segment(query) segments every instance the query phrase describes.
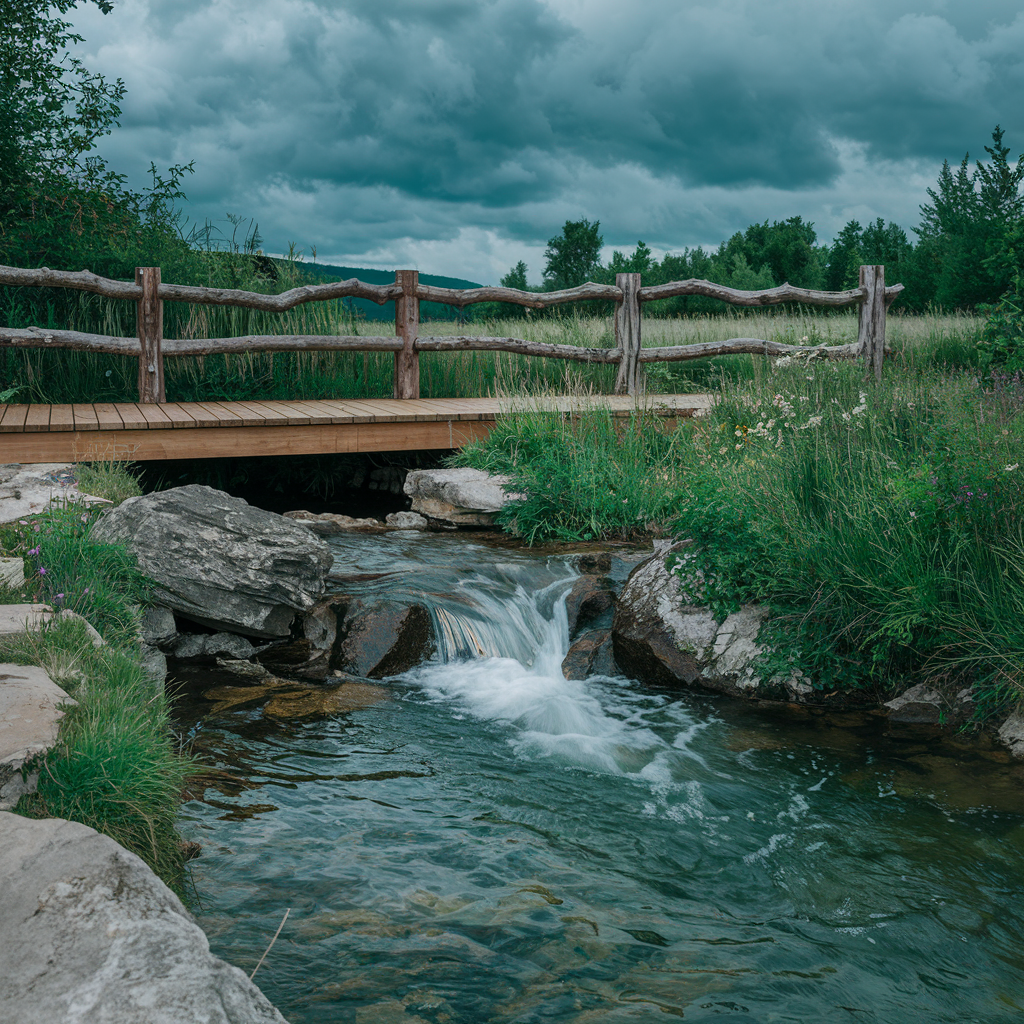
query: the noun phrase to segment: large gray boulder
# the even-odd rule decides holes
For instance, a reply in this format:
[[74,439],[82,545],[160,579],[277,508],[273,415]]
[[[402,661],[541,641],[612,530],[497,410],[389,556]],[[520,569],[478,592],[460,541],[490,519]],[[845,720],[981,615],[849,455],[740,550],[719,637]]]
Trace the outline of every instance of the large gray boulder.
[[[747,697],[756,695],[762,681],[752,667],[761,650],[756,638],[767,613],[761,606],[748,605],[718,623],[708,607],[688,602],[679,577],[666,566],[667,547],[663,547],[632,570],[616,603],[612,632],[615,662],[624,673],[647,683],[669,687],[693,687]],[[797,700],[808,687],[799,680],[792,680],[792,696]]]
[[295,613],[310,609],[321,598],[332,557],[328,545],[304,527],[275,514],[251,506],[243,500],[203,485],[191,485],[128,499],[107,513],[93,529],[94,539],[124,545],[137,556],[140,569],[157,584],[153,601],[190,619],[226,631],[261,637],[287,636]]
[[34,792],[38,781],[38,768],[33,765],[39,756],[55,744],[65,705],[74,703],[65,691],[55,683],[41,667],[0,664],[0,810],[12,810],[23,795]]
[[412,500],[412,511],[445,525],[454,526],[491,526],[494,521],[494,514],[516,496],[506,492],[509,478],[466,467],[411,471],[407,475],[403,490]]
[[282,1016],[241,970],[211,955],[206,937],[176,897],[139,858],[85,825],[60,819],[33,820],[0,811],[0,1007],[0,1019],[9,1024],[287,1024]]

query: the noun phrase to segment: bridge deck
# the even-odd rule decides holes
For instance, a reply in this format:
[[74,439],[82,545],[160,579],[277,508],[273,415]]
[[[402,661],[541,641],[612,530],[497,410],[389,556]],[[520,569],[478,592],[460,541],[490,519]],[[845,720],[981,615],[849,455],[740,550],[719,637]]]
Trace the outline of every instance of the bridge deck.
[[153,405],[127,403],[56,405],[0,404],[0,463],[206,458],[236,456],[395,451],[456,448],[488,434],[500,417],[523,407],[572,413],[588,408],[608,408],[615,416],[628,417],[639,407],[671,419],[690,417],[708,408],[711,399],[706,394],[649,396],[640,402],[628,396],[551,397],[532,399],[477,398],[404,400],[386,399],[169,403]]

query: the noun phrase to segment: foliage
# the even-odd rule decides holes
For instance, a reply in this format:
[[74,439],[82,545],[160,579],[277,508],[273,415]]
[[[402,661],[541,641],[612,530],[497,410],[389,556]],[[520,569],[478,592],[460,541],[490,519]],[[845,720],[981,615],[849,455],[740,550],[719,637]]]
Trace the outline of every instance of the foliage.
[[94,463],[85,463],[77,465],[78,487],[84,493],[107,499],[116,505],[128,498],[142,495],[142,489],[132,471],[133,467],[114,461],[106,461]]
[[30,817],[59,817],[81,822],[107,835],[142,858],[171,887],[183,893],[183,853],[175,824],[181,793],[195,766],[193,760],[176,752],[169,726],[168,704],[162,688],[147,675],[131,649],[95,648],[81,622],[65,619],[39,632],[0,640],[0,659],[23,664],[38,664],[76,700],[61,723],[57,744],[42,759],[37,793],[21,799],[16,811]]
[[545,259],[544,279],[547,286],[554,290],[574,287],[592,279],[600,264],[599,260],[603,239],[599,232],[600,222],[583,219],[576,222],[566,221],[560,234],[549,239],[544,255]]
[[146,581],[136,568],[132,557],[123,549],[91,540],[90,529],[98,514],[79,503],[70,503],[43,514],[0,526],[0,546],[6,553],[25,558],[26,585],[24,599],[47,603],[58,609],[67,608],[85,617],[109,643],[124,646],[134,643],[138,625],[138,606],[148,592]]

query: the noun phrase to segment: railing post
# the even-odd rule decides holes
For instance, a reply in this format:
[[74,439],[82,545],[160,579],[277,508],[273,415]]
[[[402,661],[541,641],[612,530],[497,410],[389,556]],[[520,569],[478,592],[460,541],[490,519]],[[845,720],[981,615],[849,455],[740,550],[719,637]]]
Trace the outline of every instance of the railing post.
[[865,362],[865,376],[874,375],[876,381],[881,381],[885,344],[886,312],[885,277],[883,265],[860,265],[859,282],[861,287],[866,289],[866,296],[859,309],[858,336],[858,351]]
[[163,312],[162,301],[158,295],[162,270],[158,267],[137,267],[135,276],[136,284],[142,287],[143,293],[137,304],[137,332],[140,345],[138,385],[140,403],[149,404],[166,402],[163,364],[161,347],[163,327]]
[[618,273],[616,277],[616,285],[623,293],[622,301],[616,304],[615,319],[615,344],[622,352],[615,385],[615,394],[636,394],[641,386],[639,356],[641,345],[641,323],[639,293],[641,286],[641,275],[637,273]]
[[403,348],[395,353],[394,397],[398,399],[418,399],[420,395],[419,378],[419,356],[415,347],[419,324],[419,300],[416,295],[418,283],[418,270],[401,270],[396,272],[396,283],[402,288],[402,295],[396,299],[396,334],[403,339]]

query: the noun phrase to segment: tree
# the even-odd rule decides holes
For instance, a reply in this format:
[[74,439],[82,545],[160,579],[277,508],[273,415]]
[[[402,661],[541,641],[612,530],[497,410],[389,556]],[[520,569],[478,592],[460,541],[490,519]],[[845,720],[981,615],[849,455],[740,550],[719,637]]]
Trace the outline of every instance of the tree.
[[500,283],[502,287],[522,290],[527,290],[527,266],[524,261],[519,261],[515,267],[511,268],[507,274],[500,279]]
[[600,266],[600,253],[604,240],[599,231],[599,221],[591,222],[584,219],[576,222],[566,221],[562,233],[548,240],[548,246],[544,253],[546,262],[544,273],[545,284],[551,289],[571,288],[584,283],[593,276]]
[[641,240],[637,244],[633,253],[628,257],[618,250],[614,251],[608,266],[609,277],[613,280],[615,275],[619,273],[635,273],[646,274],[651,270],[655,263],[651,249]]
[[934,280],[934,299],[941,305],[960,308],[969,308],[996,301],[1009,285],[1009,276],[999,259],[1008,232],[1024,215],[1024,197],[1021,193],[1024,171],[1023,157],[1013,166],[1008,162],[1009,148],[1003,145],[1003,130],[997,125],[992,134],[993,145],[984,147],[992,160],[988,163],[977,161],[974,170],[970,171],[970,156],[966,153],[955,173],[945,161],[935,189],[927,189],[930,201],[921,207],[922,221],[917,230],[920,241],[915,257],[921,276]]

